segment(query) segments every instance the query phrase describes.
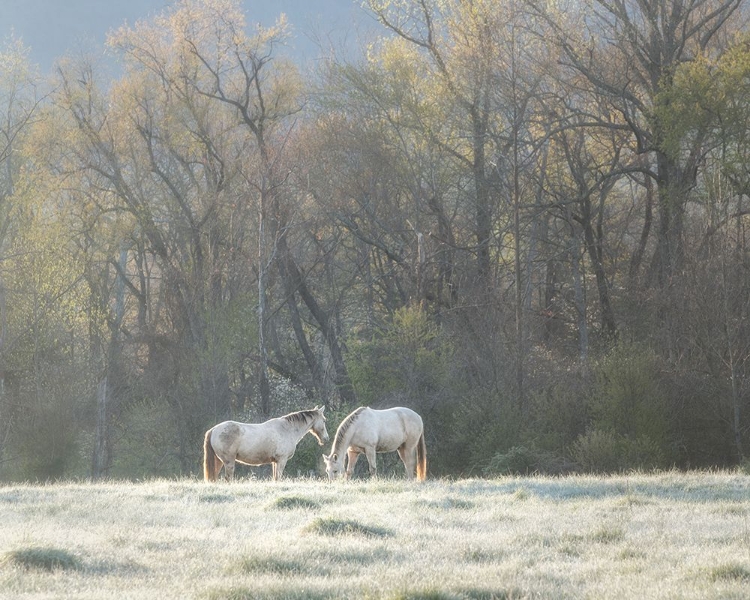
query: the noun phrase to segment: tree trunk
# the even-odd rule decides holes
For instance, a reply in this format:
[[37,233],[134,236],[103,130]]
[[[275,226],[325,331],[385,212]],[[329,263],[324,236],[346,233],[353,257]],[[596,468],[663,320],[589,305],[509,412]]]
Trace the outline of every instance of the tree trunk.
[[260,366],[259,379],[260,411],[263,418],[269,418],[271,409],[270,404],[270,385],[268,367],[268,354],[266,341],[268,313],[267,306],[267,288],[269,264],[269,259],[266,254],[267,242],[267,192],[263,189],[260,195],[258,248],[258,267],[259,271],[258,280],[258,326]]
[[489,293],[491,268],[490,255],[490,246],[492,234],[492,210],[490,189],[486,169],[486,155],[485,148],[487,132],[487,121],[483,110],[477,107],[472,107],[471,113],[473,132],[473,156],[472,167],[475,190],[475,233],[477,249],[477,271],[478,283],[483,294]]
[[104,360],[104,376],[97,386],[96,405],[96,423],[94,452],[92,458],[92,479],[96,480],[106,475],[112,464],[112,449],[111,420],[112,406],[116,394],[115,389],[121,389],[121,353],[120,331],[125,312],[125,270],[129,252],[123,247],[120,251],[115,273],[115,284],[114,289],[115,299],[114,318],[110,325],[110,338]]
[[571,249],[570,253],[571,257],[574,282],[574,290],[575,306],[577,315],[579,336],[579,358],[584,365],[587,363],[589,350],[589,341],[588,337],[586,299],[582,275],[581,256],[579,250],[577,237],[573,234],[571,241]]
[[[583,214],[581,220],[583,227],[585,244],[595,276],[601,313],[602,330],[608,338],[613,339],[617,338],[617,329],[614,312],[611,303],[608,283],[603,261],[603,232],[600,220],[595,230],[592,222],[593,218],[591,207],[590,196],[583,198]],[[603,203],[608,191],[606,187],[601,193],[598,214],[603,215]]]
[[652,224],[653,216],[653,181],[648,175],[645,179],[646,199],[646,204],[644,212],[644,220],[638,244],[631,258],[629,269],[629,280],[631,289],[635,289],[635,283],[645,252]]
[[106,375],[99,383],[97,387],[96,402],[97,407],[96,418],[95,444],[92,462],[92,479],[95,480],[99,479],[105,475],[111,464],[111,450],[109,430],[109,401],[110,391]]
[[4,451],[6,440],[9,435],[11,426],[11,421],[6,398],[5,369],[5,346],[7,334],[6,295],[4,282],[0,274],[0,472],[4,461]]
[[319,362],[308,342],[299,312],[296,295],[297,291],[293,284],[292,280],[286,270],[286,261],[282,259],[279,263],[279,270],[284,284],[286,296],[286,302],[290,315],[293,330],[297,339],[297,342],[304,356],[313,381],[313,387],[318,398],[322,399],[324,388],[322,375]]
[[292,256],[285,237],[281,236],[278,242],[278,247],[281,258],[285,263],[284,271],[291,280],[291,287],[299,292],[300,296],[315,320],[325,340],[331,356],[334,370],[334,381],[343,405],[348,406],[354,406],[357,402],[356,395],[345,364],[332,318],[316,301]]
[[670,285],[674,276],[679,272],[684,261],[683,241],[682,237],[684,208],[687,193],[691,186],[677,164],[671,159],[662,153],[657,154],[657,197],[659,221],[657,232],[657,243],[655,256],[657,280],[660,288],[664,289]]

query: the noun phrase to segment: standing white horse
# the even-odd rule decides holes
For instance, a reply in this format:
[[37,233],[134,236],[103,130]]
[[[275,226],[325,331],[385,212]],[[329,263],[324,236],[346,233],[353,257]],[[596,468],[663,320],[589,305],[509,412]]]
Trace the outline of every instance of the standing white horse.
[[286,463],[294,454],[298,443],[307,432],[313,433],[321,446],[329,440],[323,406],[309,410],[299,411],[258,424],[225,421],[206,431],[204,443],[204,477],[206,481],[215,481],[223,465],[226,478],[232,481],[236,462],[252,465],[272,464],[273,480],[281,479]]
[[368,461],[371,476],[376,475],[376,453],[397,451],[405,467],[407,479],[414,478],[416,469],[416,478],[421,481],[426,478],[426,448],[421,417],[411,409],[403,407],[397,407],[385,410],[377,410],[361,406],[345,418],[337,429],[330,456],[323,455],[329,479],[336,479],[344,470],[344,452],[349,457],[345,475],[350,478],[360,454],[364,453]]

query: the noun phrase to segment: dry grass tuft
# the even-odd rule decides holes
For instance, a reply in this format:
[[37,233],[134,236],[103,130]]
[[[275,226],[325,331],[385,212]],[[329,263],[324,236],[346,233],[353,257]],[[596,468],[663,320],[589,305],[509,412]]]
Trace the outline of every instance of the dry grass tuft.
[[350,535],[356,535],[368,537],[384,537],[391,536],[392,532],[385,528],[381,527],[367,525],[351,520],[345,520],[333,518],[317,518],[306,527],[306,531],[327,536]]
[[271,507],[273,508],[285,510],[292,509],[306,509],[308,510],[320,508],[320,503],[305,497],[295,496],[282,496],[277,498],[272,502]]
[[735,563],[730,563],[711,568],[710,575],[711,580],[716,582],[721,581],[742,581],[746,582],[750,581],[750,570],[746,566]]
[[78,558],[70,552],[62,549],[47,547],[30,547],[28,548],[11,551],[6,553],[0,562],[3,564],[8,564],[30,570],[34,569],[51,572],[58,570],[76,570],[81,568],[81,564]]
[[308,571],[309,567],[298,561],[272,556],[253,556],[246,557],[239,561],[235,568],[229,571],[247,574],[270,573],[278,575],[292,575],[304,573]]

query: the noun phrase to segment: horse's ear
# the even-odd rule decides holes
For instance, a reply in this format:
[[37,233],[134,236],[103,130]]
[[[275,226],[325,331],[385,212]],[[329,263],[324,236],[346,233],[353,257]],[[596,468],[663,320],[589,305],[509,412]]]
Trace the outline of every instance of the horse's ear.
[[318,410],[322,413],[324,413],[325,409],[325,405],[320,406],[317,410]]

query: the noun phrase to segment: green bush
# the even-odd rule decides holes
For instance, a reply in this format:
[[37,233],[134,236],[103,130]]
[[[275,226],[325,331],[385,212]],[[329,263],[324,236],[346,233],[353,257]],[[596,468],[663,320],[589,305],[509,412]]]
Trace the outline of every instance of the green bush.
[[470,476],[477,475],[488,463],[488,457],[507,452],[514,446],[521,446],[523,442],[521,435],[524,429],[524,416],[509,399],[476,392],[470,403],[457,403],[449,415],[443,416],[443,434],[440,438],[442,451],[446,454],[443,463],[446,471]]
[[594,428],[610,430],[629,439],[648,438],[664,449],[669,447],[670,437],[667,395],[663,385],[657,357],[652,351],[637,345],[617,347],[605,358],[596,365],[594,376],[595,380],[589,403]]
[[79,425],[76,421],[74,401],[68,397],[56,397],[51,395],[43,401],[28,408],[27,417],[19,426],[15,436],[18,441],[16,448],[20,456],[21,478],[44,481],[54,481],[66,476],[80,457],[78,450]]
[[484,474],[488,476],[507,475],[528,475],[536,473],[551,474],[561,474],[573,470],[573,465],[560,456],[550,452],[540,450],[534,447],[515,446],[503,453],[496,453],[483,470]]
[[574,461],[581,470],[586,472],[601,473],[621,472],[627,470],[649,470],[666,467],[667,463],[663,453],[656,442],[646,437],[631,439],[609,430],[594,429],[579,437],[572,446],[571,453]]
[[595,429],[580,436],[574,443],[571,449],[571,455],[578,466],[585,472],[615,472],[621,469],[622,463],[617,437],[613,432]]
[[375,403],[384,397],[395,393],[407,395],[416,406],[427,400],[432,400],[451,384],[451,362],[454,352],[450,342],[442,330],[421,307],[409,306],[396,311],[391,321],[381,334],[368,340],[352,339],[348,341],[347,368],[358,397],[366,406]]
[[533,447],[559,455],[583,433],[585,432],[589,418],[589,407],[586,393],[583,388],[583,382],[580,378],[570,377],[563,381],[559,381],[540,391],[529,393],[529,402],[528,419],[525,425],[526,434],[533,443]]

